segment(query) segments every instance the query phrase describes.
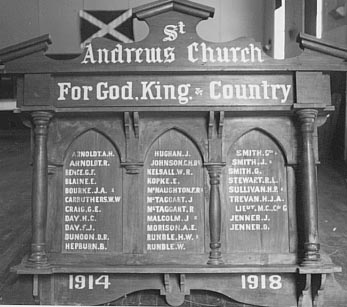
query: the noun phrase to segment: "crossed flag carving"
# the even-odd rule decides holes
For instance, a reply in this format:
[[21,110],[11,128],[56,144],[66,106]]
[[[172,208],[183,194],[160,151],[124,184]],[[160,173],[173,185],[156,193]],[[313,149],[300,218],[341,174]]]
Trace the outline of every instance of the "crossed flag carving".
[[129,9],[109,23],[107,24],[85,11],[80,11],[79,16],[87,21],[92,24],[98,27],[101,30],[99,30],[90,36],[81,43],[81,48],[83,48],[92,41],[95,37],[103,37],[108,34],[117,40],[124,43],[129,43],[133,42],[133,40],[116,30],[116,28],[132,17],[132,9]]

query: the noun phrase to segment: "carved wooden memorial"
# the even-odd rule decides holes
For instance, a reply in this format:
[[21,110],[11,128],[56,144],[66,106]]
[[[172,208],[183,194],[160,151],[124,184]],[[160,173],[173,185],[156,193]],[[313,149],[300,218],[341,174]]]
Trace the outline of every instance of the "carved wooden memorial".
[[283,60],[274,60],[263,53],[260,44],[246,38],[224,43],[213,43],[202,40],[196,33],[196,26],[200,21],[213,16],[213,8],[182,0],[166,0],[139,7],[133,11],[135,17],[146,22],[150,32],[144,41],[126,44],[117,43],[104,39],[94,39],[78,58],[57,61],[44,55],[50,40],[46,35],[0,51],[0,60],[6,73],[16,75],[18,110],[32,118],[33,138],[33,186],[32,197],[33,231],[31,254],[13,269],[18,273],[33,275],[34,284],[33,293],[41,304],[104,304],[139,290],[156,289],[173,306],[180,306],[192,290],[207,290],[223,294],[240,303],[261,306],[324,306],[324,284],[339,270],[319,248],[316,166],[319,160],[317,146],[317,129],[333,109],[331,105],[329,71],[345,70],[346,50],[338,49],[309,36],[302,35],[299,40],[304,51],[299,57]]

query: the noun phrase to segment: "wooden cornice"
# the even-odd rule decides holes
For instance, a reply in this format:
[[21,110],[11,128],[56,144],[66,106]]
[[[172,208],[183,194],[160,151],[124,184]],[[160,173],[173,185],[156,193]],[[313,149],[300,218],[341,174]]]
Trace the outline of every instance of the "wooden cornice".
[[49,45],[51,42],[50,35],[46,34],[41,36],[7,47],[0,50],[0,69],[2,64],[11,61],[15,59],[27,56],[31,54],[36,53],[41,51],[43,52],[47,50]]
[[160,0],[158,1],[141,6],[133,10],[134,16],[140,20],[143,20],[163,13],[167,12],[171,10],[183,13],[204,19],[211,17],[213,17],[214,13],[214,8],[193,2],[184,0]]
[[302,33],[300,33],[298,37],[298,41],[302,49],[307,49],[318,52],[324,54],[347,60],[347,48],[343,46],[339,45],[335,43],[322,40],[310,35]]

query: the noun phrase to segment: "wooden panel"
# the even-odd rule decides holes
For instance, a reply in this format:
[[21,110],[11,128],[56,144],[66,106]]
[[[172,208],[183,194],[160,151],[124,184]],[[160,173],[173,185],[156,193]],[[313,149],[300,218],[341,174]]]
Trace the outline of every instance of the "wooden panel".
[[42,277],[40,284],[41,299],[43,304],[62,305],[73,305],[77,304],[90,305],[98,305],[110,302],[126,294],[143,289],[151,289],[156,288],[160,289],[163,280],[159,274],[148,275],[126,274],[57,274],[48,278]]
[[143,172],[142,167],[136,174],[132,173],[128,173],[124,170],[124,192],[124,204],[125,204],[123,212],[123,238],[123,252],[130,254],[144,254],[144,239],[143,235],[145,226],[143,220],[145,210],[144,206],[140,205],[143,201],[143,191],[139,187],[143,186],[142,182],[143,178]]
[[331,104],[330,99],[326,101],[327,97],[327,93],[326,91],[327,87],[330,87],[322,73],[308,72],[296,72],[297,98],[297,103],[326,104]]
[[[55,274],[48,278],[44,276],[40,276],[41,303],[45,304],[62,305],[73,305],[77,304],[98,305],[109,303],[123,296],[124,293],[129,294],[136,291],[150,289],[156,289],[158,294],[169,296],[170,295],[183,296],[193,294],[190,290],[200,289],[204,291],[204,297],[210,291],[223,294],[232,299],[245,304],[250,304],[253,306],[261,306],[278,307],[278,303],[281,302],[281,307],[291,307],[297,305],[296,288],[299,279],[295,274],[273,273],[247,273],[241,274],[145,274],[140,275],[134,274]],[[242,306],[237,303],[231,303],[236,306]],[[197,305],[200,301],[194,300]],[[177,291],[173,294],[169,292]]]
[[102,132],[108,139],[112,139],[113,144],[116,144],[121,156],[124,157],[125,153],[125,144],[123,128],[122,114],[110,113],[105,113],[101,114],[95,113],[93,115],[89,114],[88,117],[84,114],[72,116],[60,116],[56,114],[55,119],[52,121],[55,123],[50,126],[50,134],[48,138],[48,158],[51,163],[57,165],[63,165],[65,155],[71,143],[81,135],[87,131],[93,129]]
[[147,156],[145,163],[145,191],[144,196],[146,207],[145,211],[146,229],[146,234],[145,241],[147,253],[174,252],[192,252],[199,253],[204,252],[204,222],[205,224],[204,215],[203,172],[201,156],[194,144],[185,136],[175,130],[171,130],[158,138],[152,146]]
[[52,222],[47,223],[46,232],[46,241],[47,251],[52,252],[61,252],[61,241],[63,229],[62,224],[63,222],[61,217],[64,215],[64,209],[61,205],[63,202],[63,196],[61,192],[63,189],[63,173],[62,166],[53,166],[52,164],[48,166],[48,203],[50,204],[47,209],[47,220]]
[[269,253],[282,252],[288,252],[289,248],[287,188],[287,177],[283,154],[274,141],[264,134],[258,131],[253,131],[241,137],[228,151],[226,175],[224,180],[225,190],[227,244],[227,252],[265,252]]
[[[194,144],[198,146],[199,150],[202,154],[204,162],[208,161],[207,138],[207,130],[206,128],[208,124],[207,115],[209,115],[204,112],[158,112],[142,112],[140,115],[140,142],[139,151],[140,161],[144,161],[146,159],[146,155],[155,140],[165,132],[174,129],[181,132],[192,140],[194,140]],[[163,120],[164,113],[166,114],[168,120]]]
[[97,132],[93,131],[88,131],[77,139],[70,147],[66,155],[64,163],[64,179],[63,195],[64,199],[63,248],[63,252],[74,253],[100,253],[122,251],[122,172],[118,154],[114,147],[104,136]]
[[39,75],[33,74],[26,74],[24,80],[24,104],[27,105],[42,105],[40,106],[50,105],[50,82],[51,80],[50,75],[43,74]]

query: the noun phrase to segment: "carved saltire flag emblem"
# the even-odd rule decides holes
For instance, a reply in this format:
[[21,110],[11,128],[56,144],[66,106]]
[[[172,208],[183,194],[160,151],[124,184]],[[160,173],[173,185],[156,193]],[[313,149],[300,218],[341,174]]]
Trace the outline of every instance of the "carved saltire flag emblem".
[[113,11],[87,11],[81,10],[79,14],[80,16],[81,45],[82,49],[83,48],[90,43],[92,39],[99,37],[104,37],[116,41],[124,43],[129,43],[134,41],[133,20],[132,14],[132,10],[130,8],[129,10]]

